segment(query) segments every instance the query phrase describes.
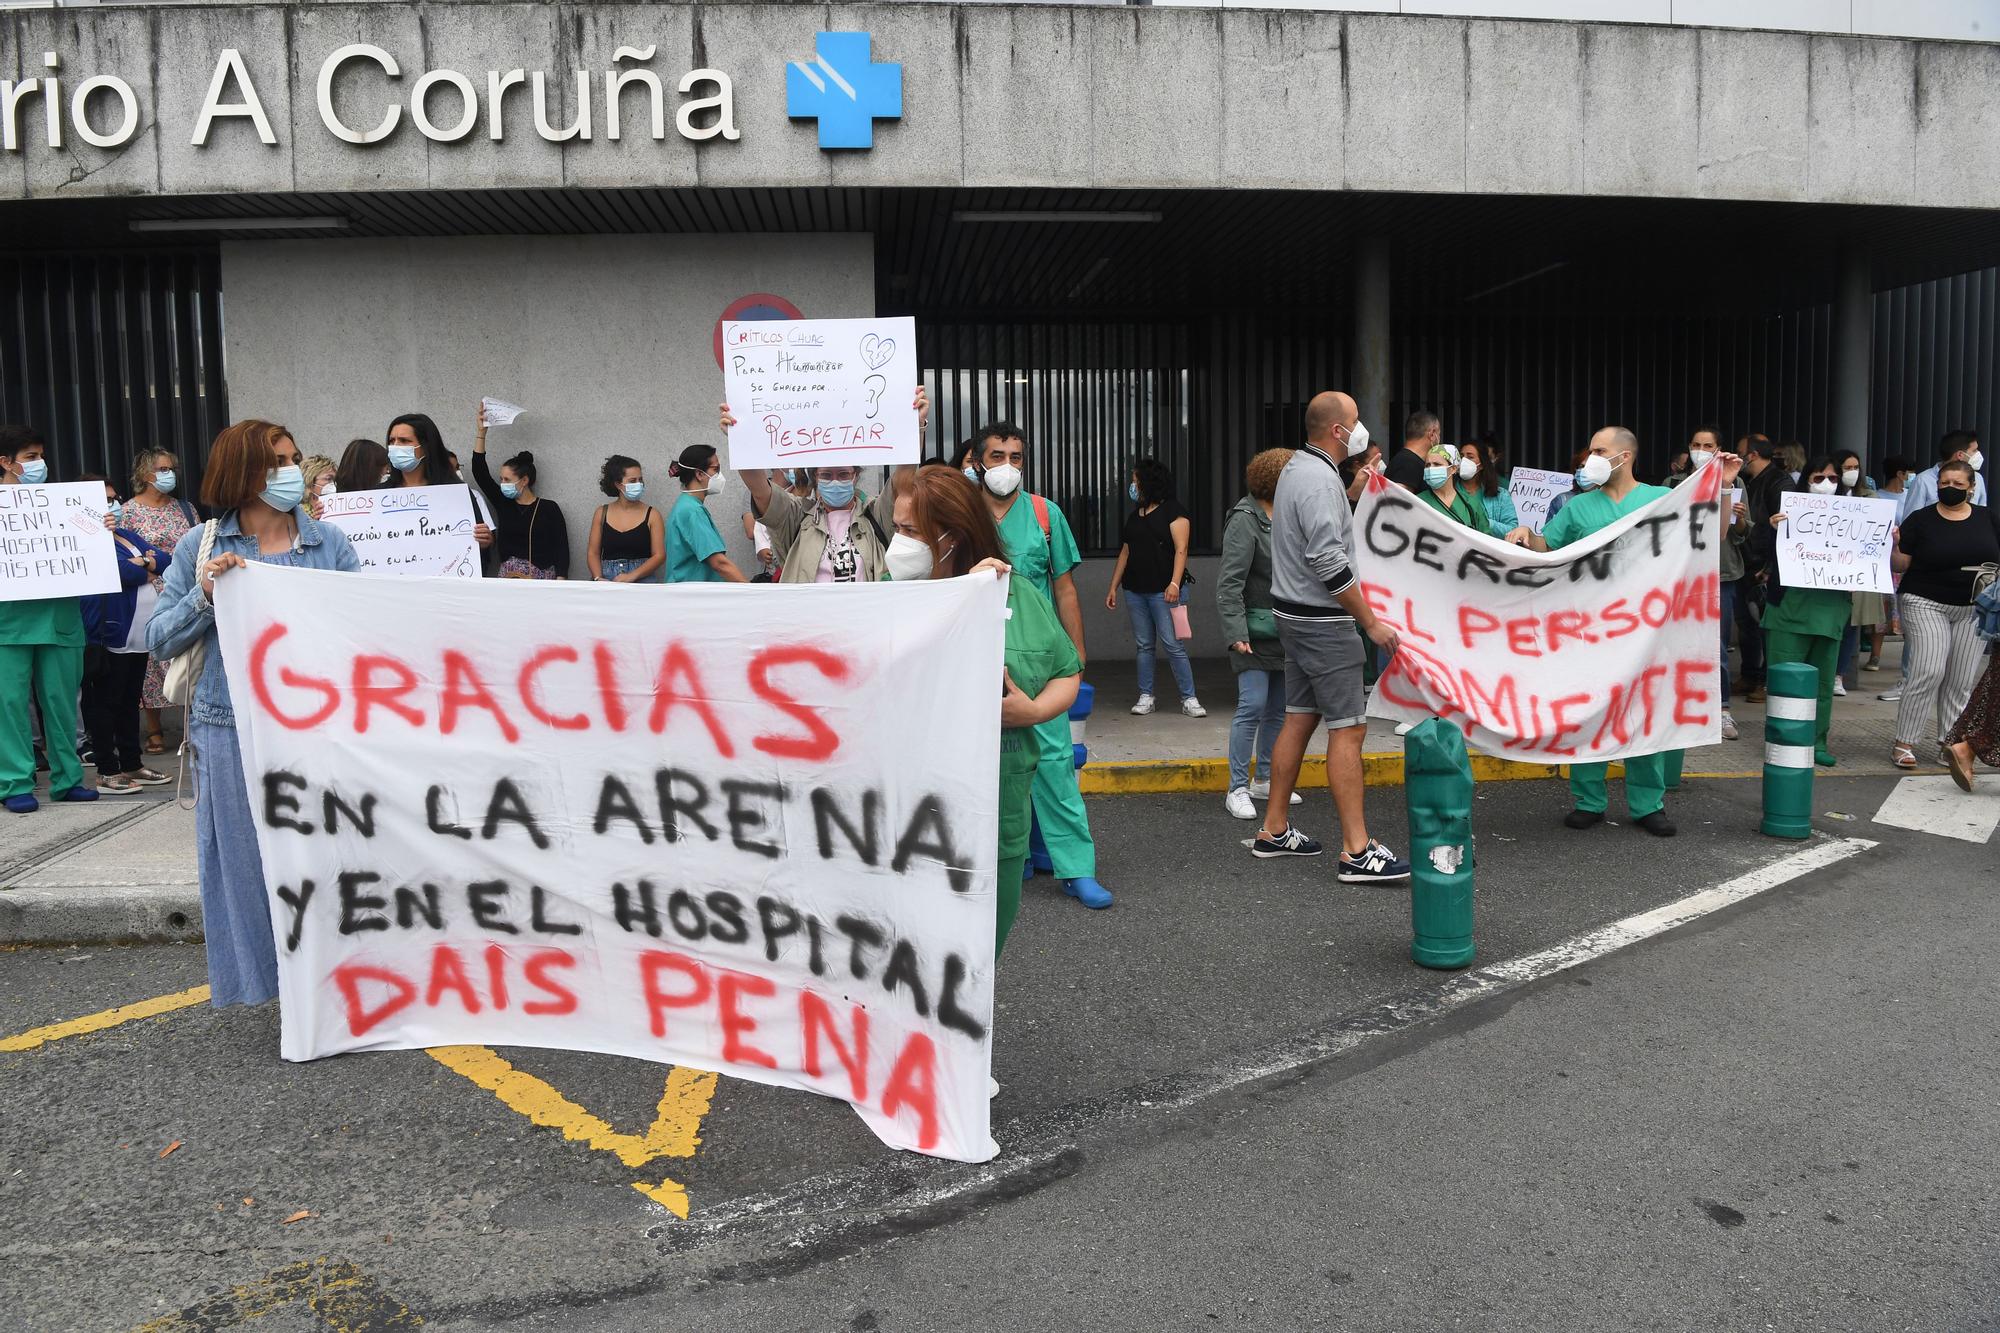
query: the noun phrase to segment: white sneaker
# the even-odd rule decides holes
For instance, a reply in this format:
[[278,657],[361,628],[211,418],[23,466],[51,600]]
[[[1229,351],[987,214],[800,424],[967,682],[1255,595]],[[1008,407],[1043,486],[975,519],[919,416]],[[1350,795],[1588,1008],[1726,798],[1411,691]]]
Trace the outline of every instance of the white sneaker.
[[1152,714],[1155,710],[1155,699],[1151,694],[1142,694],[1135,703],[1130,710],[1132,715],[1142,716]]
[[1415,727],[1416,723],[1406,721],[1396,725],[1395,730],[1395,734],[1399,737],[1407,736]]
[[1256,817],[1257,813],[1251,793],[1248,789],[1239,787],[1229,791],[1225,799],[1225,810],[1231,816],[1240,820],[1248,820]]
[[1183,700],[1181,710],[1186,717],[1193,718],[1206,718],[1207,710],[1202,706],[1197,698],[1191,696]]
[[1833,683],[1833,688],[1832,692],[1835,697],[1844,697],[1848,692],[1843,679],[1837,676]]
[[[1260,803],[1268,800],[1270,793],[1270,786],[1268,781],[1252,781],[1247,789],[1252,800]],[[1295,789],[1290,795],[1289,805],[1296,806],[1303,804],[1303,798]]]
[[1721,735],[1724,740],[1735,740],[1739,738],[1739,730],[1735,721],[1730,713],[1726,711],[1722,714],[1721,725]]

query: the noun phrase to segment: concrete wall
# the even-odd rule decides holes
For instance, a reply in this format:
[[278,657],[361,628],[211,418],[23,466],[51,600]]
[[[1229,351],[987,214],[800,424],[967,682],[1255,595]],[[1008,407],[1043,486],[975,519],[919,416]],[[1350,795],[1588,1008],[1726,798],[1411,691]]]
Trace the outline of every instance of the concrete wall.
[[[43,50],[60,53],[67,91],[92,74],[118,73],[135,87],[147,128],[121,150],[43,143],[38,94],[23,101],[24,147],[0,156],[0,198],[117,194],[646,185],[1246,187],[1724,198],[2000,207],[2000,137],[1991,132],[2000,46],[1972,43],[1680,27],[1240,9],[919,4],[741,5],[299,4],[0,12],[0,76],[40,75]],[[353,125],[370,125],[428,69],[457,68],[485,95],[486,70],[547,70],[569,123],[574,69],[589,70],[598,99],[616,47],[659,47],[652,65],[671,89],[681,72],[703,63],[733,77],[740,141],[626,138],[594,141],[551,144],[536,136],[524,89],[510,95],[505,141],[430,142],[404,117],[388,140],[363,147],[337,141],[319,121],[314,88],[326,53],[360,39],[385,47],[402,65],[400,79],[351,64],[333,92]],[[872,32],[876,58],[904,64],[904,119],[878,125],[872,151],[822,152],[811,123],[786,118],[784,60],[807,56],[824,28]],[[281,142],[265,147],[243,119],[219,121],[205,148],[188,142],[219,50],[239,48]],[[446,89],[435,111],[449,122],[457,104]]]
[[[873,248],[866,235],[815,235],[778,238],[630,236],[236,243],[223,249],[228,396],[235,417],[263,416],[289,425],[304,450],[337,456],[351,437],[383,439],[391,417],[410,410],[430,413],[469,472],[474,416],[481,395],[504,398],[528,409],[516,423],[488,434],[494,461],[525,448],[536,454],[541,493],[563,505],[579,577],[602,458],[615,451],[637,458],[646,469],[650,501],[666,508],[680,494],[665,466],[687,443],[724,441],[715,423],[722,379],[713,357],[713,324],[727,303],[748,292],[786,295],[810,317],[863,316],[874,312]],[[735,559],[747,567],[751,555],[739,522],[748,498],[739,484],[717,498],[713,512]]]

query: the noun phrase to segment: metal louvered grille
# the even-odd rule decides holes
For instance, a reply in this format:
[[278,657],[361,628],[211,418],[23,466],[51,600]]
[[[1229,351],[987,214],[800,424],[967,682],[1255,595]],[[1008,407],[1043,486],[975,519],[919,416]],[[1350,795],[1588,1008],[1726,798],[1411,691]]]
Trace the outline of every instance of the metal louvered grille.
[[2000,432],[2000,269],[1986,269],[1876,293],[1873,308],[1873,365],[1870,434],[1871,452],[1904,454],[1922,467],[1937,461],[1936,448],[1946,431]]
[[220,259],[215,249],[85,255],[39,254],[0,257],[0,420],[34,425],[49,438],[57,479],[98,471],[124,486],[133,454],[143,446],[170,449],[182,458],[183,494],[196,494],[201,457],[227,419],[222,351]]

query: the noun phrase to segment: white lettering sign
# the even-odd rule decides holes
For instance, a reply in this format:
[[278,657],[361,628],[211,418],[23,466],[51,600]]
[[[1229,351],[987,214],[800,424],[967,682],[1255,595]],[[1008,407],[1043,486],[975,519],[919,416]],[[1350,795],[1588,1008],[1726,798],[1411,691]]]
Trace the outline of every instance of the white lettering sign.
[[117,565],[118,551],[110,532],[104,526],[105,488],[102,482],[0,485],[0,601],[31,600],[116,592],[121,586]]
[[1783,587],[1890,593],[1894,590],[1890,571],[1891,531],[1897,520],[1896,500],[1786,491],[1781,498],[1782,523],[1778,528],[1779,577]]
[[475,519],[467,487],[450,484],[337,493],[322,498],[321,519],[345,532],[365,572],[407,578],[480,578],[481,564],[474,535]]
[[917,383],[914,319],[903,317],[880,319],[827,319],[788,321],[726,321],[723,326],[724,394],[737,423],[729,432],[729,465],[738,469],[917,462],[921,453],[921,431],[912,401]]

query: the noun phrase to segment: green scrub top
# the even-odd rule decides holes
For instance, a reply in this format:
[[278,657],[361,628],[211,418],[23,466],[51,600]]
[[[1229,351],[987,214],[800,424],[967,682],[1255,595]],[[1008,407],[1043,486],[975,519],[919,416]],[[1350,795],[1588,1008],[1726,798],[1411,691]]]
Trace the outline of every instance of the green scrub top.
[[1483,504],[1475,505],[1462,490],[1455,490],[1453,503],[1448,506],[1440,501],[1435,491],[1425,490],[1420,497],[1433,508],[1452,517],[1457,523],[1482,533],[1491,533]]
[[684,494],[678,498],[669,515],[665,543],[667,577],[670,583],[723,581],[722,576],[706,563],[710,558],[726,549],[718,531],[704,504],[692,495]]
[[[1008,603],[1011,614],[1005,629],[1004,664],[1016,687],[1030,696],[1038,695],[1050,680],[1082,673],[1082,663],[1050,600],[1019,576],[1009,579]],[[1011,728],[1001,731],[1001,772],[1003,776],[1031,773],[1037,766],[1039,747],[1034,728]],[[1056,512],[1051,508],[1052,527]]]
[[1852,616],[1853,593],[1824,589],[1786,588],[1781,601],[1768,603],[1761,617],[1764,629],[1838,640],[1844,633]]
[[1029,494],[1020,492],[997,526],[1007,553],[1007,559],[1016,574],[1023,575],[1047,599],[1053,600],[1053,579],[1067,573],[1080,563],[1080,552],[1066,519],[1057,505],[1046,502],[1049,532],[1045,538]]
[[79,599],[72,597],[0,602],[0,644],[81,647],[86,643]]
[[1571,494],[1561,511],[1548,521],[1542,535],[1549,549],[1556,550],[1589,536],[1611,525],[1623,516],[1671,493],[1668,488],[1654,485],[1638,484],[1620,501],[1614,501],[1600,489]]

